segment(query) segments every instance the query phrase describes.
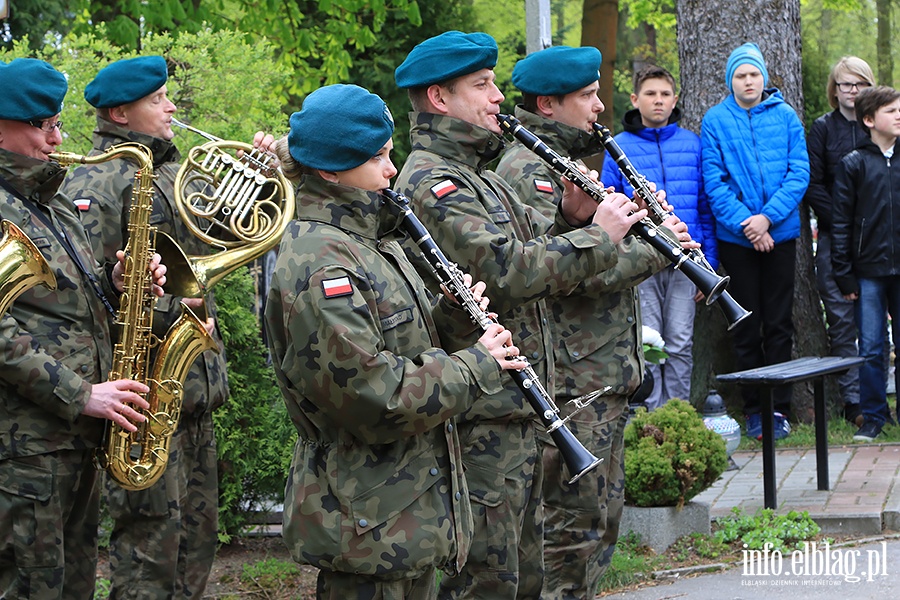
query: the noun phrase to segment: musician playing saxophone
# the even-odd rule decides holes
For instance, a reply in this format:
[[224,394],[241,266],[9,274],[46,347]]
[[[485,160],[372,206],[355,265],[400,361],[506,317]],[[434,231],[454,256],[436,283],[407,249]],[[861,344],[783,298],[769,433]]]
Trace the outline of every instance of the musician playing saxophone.
[[[631,234],[618,244],[618,262],[598,278],[602,284],[585,293],[551,298],[549,310],[555,361],[555,390],[558,406],[591,390],[610,384],[614,390],[575,415],[570,422],[574,435],[594,454],[604,459],[600,466],[571,485],[564,476],[559,450],[543,438],[544,486],[544,549],[545,575],[541,599],[592,598],[614,550],[624,501],[624,431],[629,399],[641,385],[644,369],[640,313],[636,286],[671,263],[661,253]],[[601,55],[597,48],[556,46],[532,54],[515,64],[512,83],[522,92],[523,103],[516,107],[516,117],[555,151],[576,160],[602,152],[603,147],[591,133],[593,124],[605,107],[598,96]],[[496,172],[531,206],[552,219],[564,190],[560,175],[518,141],[503,154]],[[686,237],[686,227],[674,219],[667,224],[676,233]]]
[[[216,305],[212,292],[201,298],[183,298],[168,294],[154,304],[153,333],[162,338],[181,314],[181,300],[199,315],[205,311],[209,316],[205,324],[219,348],[219,353],[206,351],[193,364],[184,383],[183,404],[178,428],[171,440],[168,464],[160,481],[144,491],[127,491],[107,478],[110,513],[115,522],[110,542],[111,587],[110,597],[200,598],[205,588],[216,551],[218,522],[218,473],[212,411],[224,403],[228,395],[225,351],[221,335],[215,323]],[[84,90],[86,101],[97,109],[92,154],[99,154],[122,142],[138,142],[153,151],[154,191],[150,225],[175,239],[187,255],[207,255],[213,250],[191,234],[178,215],[174,202],[174,181],[182,159],[172,141],[174,134],[170,123],[177,107],[167,98],[167,65],[163,56],[144,56],[113,62],[100,71]],[[99,260],[126,242],[135,166],[130,160],[120,159],[75,168],[63,188],[76,204]]]
[[[131,432],[145,419],[136,409],[148,409],[148,403],[139,395],[148,392],[147,386],[132,380],[105,381],[113,360],[109,310],[115,310],[123,284],[124,263],[117,261],[103,267],[94,260],[88,238],[69,199],[57,193],[66,171],[49,157],[61,143],[59,115],[67,88],[66,77],[46,62],[34,59],[18,59],[0,65],[0,178],[0,217],[15,224],[37,247],[56,279],[55,288],[38,284],[23,291],[0,317],[0,568],[0,598],[83,599],[94,597],[100,490],[92,456],[101,443],[106,419]],[[157,286],[165,282],[165,269],[156,257],[149,263]]]
[[[405,238],[400,213],[380,195],[397,171],[391,160],[393,117],[380,97],[354,85],[331,85],[311,93],[290,119],[289,155],[278,154],[288,173],[298,168],[303,172],[297,191],[297,216],[283,237],[266,305],[265,327],[278,383],[298,434],[286,489],[283,537],[296,562],[319,567],[317,598],[435,599],[436,568],[455,574],[466,560],[472,537],[472,519],[456,416],[502,389],[501,370],[520,366],[510,332],[495,323],[481,331],[463,309],[443,296],[432,297],[400,246]],[[484,308],[483,282],[471,289]],[[466,345],[448,346],[443,342],[450,338],[468,338]]]

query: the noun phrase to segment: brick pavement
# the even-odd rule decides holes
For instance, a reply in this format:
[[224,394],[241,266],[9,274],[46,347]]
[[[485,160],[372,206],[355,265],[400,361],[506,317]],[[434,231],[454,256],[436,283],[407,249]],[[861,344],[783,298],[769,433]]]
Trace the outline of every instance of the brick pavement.
[[[900,444],[867,444],[829,448],[829,491],[817,491],[815,449],[788,449],[776,451],[777,513],[782,514],[792,510],[807,511],[826,533],[869,534],[900,530]],[[739,507],[747,514],[755,514],[763,505],[762,452],[738,452],[732,457],[740,469],[725,472],[718,482],[694,499],[709,504],[711,518],[726,516],[733,507]]]

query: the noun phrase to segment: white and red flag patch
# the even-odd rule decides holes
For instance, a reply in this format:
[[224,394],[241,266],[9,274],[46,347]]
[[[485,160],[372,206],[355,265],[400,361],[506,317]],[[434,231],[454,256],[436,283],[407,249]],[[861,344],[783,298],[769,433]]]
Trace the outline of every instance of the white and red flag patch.
[[322,281],[322,286],[325,297],[330,298],[338,297],[352,294],[353,290],[349,277],[344,276],[344,277],[335,278]]
[[436,199],[441,199],[451,193],[457,191],[458,188],[454,182],[450,180],[445,180],[429,188]]
[[91,198],[79,198],[74,200],[75,206],[81,211],[86,211],[90,209],[91,203]]
[[551,181],[545,180],[535,179],[534,184],[537,191],[550,194],[554,193],[554,189],[553,185]]

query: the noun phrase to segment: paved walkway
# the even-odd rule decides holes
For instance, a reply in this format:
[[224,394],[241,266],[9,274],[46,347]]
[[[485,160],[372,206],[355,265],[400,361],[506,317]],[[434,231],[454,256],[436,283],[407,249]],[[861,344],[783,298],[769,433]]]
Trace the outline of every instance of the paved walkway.
[[[854,535],[871,537],[825,550],[818,546],[813,552],[761,560],[751,555],[719,572],[692,576],[674,572],[640,589],[604,596],[602,600],[751,600],[777,598],[796,600],[876,600],[893,597],[900,587],[896,576],[900,571],[900,536],[895,533],[900,527],[900,444],[842,446],[829,448],[829,491],[817,491],[815,450],[776,450],[777,513],[783,514],[791,510],[808,511],[825,533]],[[755,514],[763,505],[762,452],[740,452],[733,457],[739,469],[727,471],[715,485],[694,499],[709,504],[711,518],[724,516],[734,507],[740,507],[748,514]]]
[[[883,530],[900,531],[900,444],[842,446],[829,448],[829,491],[817,491],[815,450],[777,450],[775,464],[777,487],[777,513],[782,514],[792,510],[807,511],[826,533],[870,535],[880,534]],[[709,504],[711,518],[726,516],[733,507],[741,507],[746,514],[755,514],[763,505],[762,452],[740,452],[733,456],[734,462],[741,468],[725,472],[718,482],[694,499]]]

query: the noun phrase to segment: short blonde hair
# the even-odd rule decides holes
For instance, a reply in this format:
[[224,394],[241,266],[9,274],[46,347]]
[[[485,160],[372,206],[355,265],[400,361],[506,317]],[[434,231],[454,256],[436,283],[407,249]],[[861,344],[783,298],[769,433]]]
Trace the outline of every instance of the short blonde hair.
[[873,71],[867,62],[855,56],[844,56],[833,67],[829,75],[826,88],[826,92],[830,106],[834,109],[838,108],[837,93],[837,79],[842,75],[854,75],[873,86],[875,85],[875,77]]

